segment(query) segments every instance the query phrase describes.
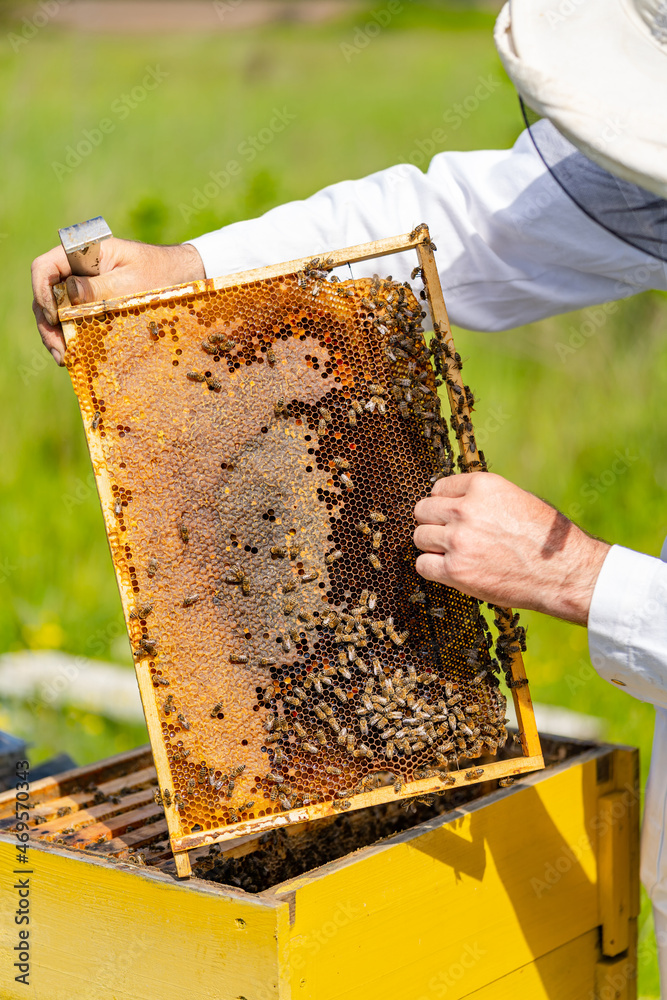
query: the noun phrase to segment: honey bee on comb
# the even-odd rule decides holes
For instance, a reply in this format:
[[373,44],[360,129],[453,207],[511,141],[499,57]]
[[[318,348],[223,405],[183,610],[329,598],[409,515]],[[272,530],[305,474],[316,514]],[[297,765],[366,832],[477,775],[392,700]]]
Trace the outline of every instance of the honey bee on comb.
[[[410,288],[379,276],[331,283],[332,257],[305,260],[294,273],[275,272],[231,283],[223,278],[153,302],[138,296],[104,313],[94,304],[77,308],[66,333],[77,340],[70,373],[83,410],[91,453],[112,504],[105,507],[109,537],[137,659],[142,692],[159,710],[148,723],[163,788],[170,787],[178,808],[167,817],[173,846],[194,847],[204,835],[224,840],[226,828],[268,830],[284,811],[292,821],[368,804],[385,784],[399,797],[416,795],[417,773],[443,788],[480,779],[507,742],[504,681],[523,706],[528,698],[523,671],[515,669],[526,640],[516,615],[492,608],[494,639],[479,601],[416,574],[412,511],[440,477],[457,474],[454,447],[465,475],[484,467],[469,416],[475,398],[463,381],[445,315],[438,316],[427,344],[422,309]],[[177,317],[178,357],[146,346],[147,309],[161,342]],[[420,227],[411,239],[424,249],[418,273],[430,285],[428,229]],[[100,324],[113,331],[115,350],[101,358],[97,333]],[[456,421],[451,432],[442,407],[449,406]],[[105,414],[93,429],[89,414]]]

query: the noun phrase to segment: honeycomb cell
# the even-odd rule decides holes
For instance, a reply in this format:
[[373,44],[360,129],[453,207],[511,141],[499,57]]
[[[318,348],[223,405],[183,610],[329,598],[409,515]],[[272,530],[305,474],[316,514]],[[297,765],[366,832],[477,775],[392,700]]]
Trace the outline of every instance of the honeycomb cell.
[[[425,315],[409,287],[377,278],[335,283],[316,270],[194,294],[180,302],[133,306],[79,320],[67,357],[93,455],[102,457],[98,480],[135,660],[149,666],[161,739],[168,759],[181,834],[210,831],[327,802],[336,811],[388,784],[400,798],[404,786],[429,776],[447,777],[494,755],[507,739],[501,677],[524,634],[516,619],[496,608],[496,640],[477,600],[417,576],[412,538],[414,505],[441,476],[456,474],[452,436],[473,434],[468,412],[457,400],[447,366],[461,363],[437,337],[428,346],[422,324]],[[446,416],[437,389],[449,387],[453,412]]]

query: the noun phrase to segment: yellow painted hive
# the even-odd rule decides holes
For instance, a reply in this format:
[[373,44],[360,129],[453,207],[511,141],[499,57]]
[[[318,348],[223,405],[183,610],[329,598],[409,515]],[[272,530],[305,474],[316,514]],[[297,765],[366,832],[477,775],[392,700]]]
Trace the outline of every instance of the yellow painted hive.
[[[411,816],[394,801],[192,850],[193,878],[178,880],[162,806],[153,800],[158,780],[148,747],[31,784],[29,794],[28,864],[18,864],[15,793],[0,794],[0,940],[7,957],[16,943],[17,878],[30,877],[30,989],[15,981],[10,959],[0,966],[0,997],[9,1000],[167,1000],[554,1000],[633,1000],[636,996],[639,824],[638,751],[544,737],[546,769],[522,776],[512,788],[500,788],[498,779],[450,788],[432,803],[418,801]],[[499,755],[519,753],[511,743]]]

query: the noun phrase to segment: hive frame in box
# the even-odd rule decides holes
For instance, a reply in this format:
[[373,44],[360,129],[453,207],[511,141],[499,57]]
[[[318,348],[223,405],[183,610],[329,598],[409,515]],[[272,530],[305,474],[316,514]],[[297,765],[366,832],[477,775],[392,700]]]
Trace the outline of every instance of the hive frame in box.
[[[205,279],[147,293],[73,307],[68,302],[64,286],[56,286],[60,317],[67,346],[73,346],[76,338],[75,320],[116,310],[176,301],[189,296],[301,272],[313,266],[315,257],[304,258],[212,279]],[[409,234],[319,254],[318,262],[325,257],[328,269],[416,249],[435,331],[454,356],[454,345],[428,228],[422,224]],[[509,653],[512,693],[520,733],[522,756],[480,766],[472,776],[463,771],[450,772],[448,787],[483,780],[506,778],[541,768],[544,764],[521,652],[515,644]],[[171,781],[171,772],[164,743],[147,656],[136,663],[136,671],[160,786],[167,789]],[[185,878],[192,873],[187,851],[206,845],[235,838],[240,834],[234,827],[184,834],[181,828],[179,813],[173,804],[168,804],[165,809],[178,875]],[[278,827],[331,814],[334,808],[329,801],[295,808],[278,815],[266,816],[244,823],[244,832],[260,833]],[[98,438],[87,436],[107,529],[112,525],[114,500],[104,454]],[[447,390],[452,413],[469,420],[470,412],[461,372],[454,364],[448,367]],[[396,799],[393,785],[351,795],[350,807],[356,809]],[[480,467],[472,430],[457,435],[463,470],[470,473]],[[401,796],[441,791],[445,787],[439,777],[429,777],[404,784]],[[134,594],[117,573],[123,607],[127,619],[134,602]],[[511,633],[511,613],[497,624],[501,632]]]

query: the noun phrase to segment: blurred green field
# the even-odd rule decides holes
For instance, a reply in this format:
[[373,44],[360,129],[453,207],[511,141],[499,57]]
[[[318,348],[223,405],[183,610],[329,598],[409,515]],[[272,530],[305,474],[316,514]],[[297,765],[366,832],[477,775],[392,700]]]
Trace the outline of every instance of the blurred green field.
[[[511,145],[521,128],[518,104],[492,47],[492,15],[411,3],[369,45],[346,61],[340,43],[351,43],[359,17],[321,26],[273,25],[226,35],[78,36],[47,25],[15,53],[8,37],[16,24],[0,20],[0,110],[3,145],[3,196],[0,206],[0,261],[4,276],[0,308],[0,335],[4,362],[0,371],[2,461],[0,474],[0,651],[50,647],[131,664],[118,598],[77,407],[66,372],[55,367],[39,343],[31,318],[30,259],[55,244],[58,227],[102,213],[116,234],[156,242],[176,242],[311,193],[326,184],[405,161],[418,138],[429,135],[445,111],[474,92],[480,77],[494,76],[501,84],[448,138],[443,148],[468,149]],[[478,435],[493,469],[574,514],[583,527],[609,540],[657,555],[666,529],[667,446],[661,418],[667,386],[667,302],[654,292],[625,302],[606,316],[599,309],[572,314],[499,335],[455,331],[469,381],[476,390]],[[654,712],[599,679],[588,665],[586,631],[536,615],[526,615],[530,633],[527,666],[535,699],[605,717],[609,739],[641,747],[643,777],[647,776]],[[83,763],[145,740],[144,731],[73,712],[44,712],[38,721],[18,705],[7,704],[0,724],[35,741],[35,759],[66,750]],[[179,205],[191,205],[195,191],[237,154],[239,144],[265,126],[276,106],[297,116],[203,211],[186,223]],[[62,172],[52,165],[105,117],[115,126],[79,165]],[[652,946],[643,944],[640,994],[658,997],[657,972]],[[131,109],[122,97],[140,84],[149,67],[159,67],[165,80]],[[582,343],[564,357],[558,344]]]

